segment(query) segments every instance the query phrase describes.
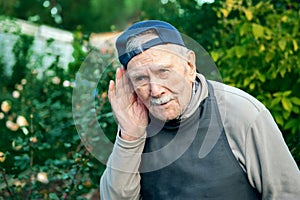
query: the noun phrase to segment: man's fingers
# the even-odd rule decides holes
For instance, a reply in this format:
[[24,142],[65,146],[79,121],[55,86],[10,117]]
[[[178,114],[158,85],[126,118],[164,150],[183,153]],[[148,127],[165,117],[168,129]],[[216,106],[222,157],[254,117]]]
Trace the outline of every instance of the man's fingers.
[[110,101],[110,103],[113,97],[114,95],[115,97],[115,84],[113,80],[110,80],[109,84],[108,93],[108,97]]
[[122,73],[120,68],[117,68],[116,73],[116,81],[115,79],[116,83],[116,88],[120,87],[120,85],[122,77]]
[[116,76],[115,81],[112,80],[109,82],[108,95],[109,100],[113,107],[118,106],[116,107],[120,107],[120,106],[124,108],[128,107],[133,104],[136,100],[136,96],[133,88],[130,84],[130,81],[126,74],[126,72],[124,68],[118,68],[116,71]]
[[115,84],[116,90],[116,96],[118,96],[123,97],[128,96],[128,97],[134,93],[133,89],[130,85],[130,83],[129,79],[126,74],[126,70],[123,68],[118,68],[116,71],[116,86]]
[[128,85],[127,81],[124,79],[126,79],[125,74],[125,70],[121,68],[117,68],[116,72],[115,81],[111,80],[110,79],[108,91],[108,96],[111,103],[112,101],[112,100],[117,98],[122,97],[127,93],[128,89],[127,90]]

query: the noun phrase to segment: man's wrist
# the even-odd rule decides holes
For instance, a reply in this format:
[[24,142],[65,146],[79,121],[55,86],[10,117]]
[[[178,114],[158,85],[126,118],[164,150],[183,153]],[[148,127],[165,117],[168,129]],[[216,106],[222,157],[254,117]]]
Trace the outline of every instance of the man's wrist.
[[144,133],[139,135],[142,135],[140,136],[134,136],[133,134],[129,134],[124,131],[120,130],[119,132],[119,136],[124,140],[130,141],[134,141],[139,139],[144,136]]

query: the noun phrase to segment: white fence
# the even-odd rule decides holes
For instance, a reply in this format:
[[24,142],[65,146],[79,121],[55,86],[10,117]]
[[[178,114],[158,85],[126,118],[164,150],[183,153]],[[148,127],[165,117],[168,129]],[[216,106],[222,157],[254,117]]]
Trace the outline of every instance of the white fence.
[[[33,24],[26,21],[17,19],[13,21],[11,20],[0,20],[0,58],[4,64],[5,68],[3,73],[9,77],[12,73],[12,68],[16,61],[13,53],[13,49],[15,44],[19,37],[18,34],[13,34],[18,31],[23,34],[34,36],[34,40],[30,50],[32,52],[28,63],[27,64],[27,68],[32,69],[36,69],[38,73],[38,77],[41,77],[45,70],[55,61],[57,56],[59,57],[58,66],[62,67],[63,69],[67,70],[68,64],[74,60],[72,56],[73,50],[74,50],[72,44],[73,40],[73,36],[70,32],[63,30],[43,25],[39,26]],[[48,45],[47,42],[50,38],[54,40]]]

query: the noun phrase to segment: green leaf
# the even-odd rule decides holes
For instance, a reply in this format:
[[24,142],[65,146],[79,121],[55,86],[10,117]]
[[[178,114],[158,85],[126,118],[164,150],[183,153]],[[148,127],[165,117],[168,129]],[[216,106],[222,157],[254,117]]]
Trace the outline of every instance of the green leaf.
[[292,92],[293,91],[289,90],[282,93],[282,95],[286,97],[290,95]]
[[291,102],[294,104],[299,106],[300,104],[300,98],[296,97],[292,97],[291,99],[290,97]]
[[66,143],[65,141],[64,146],[68,148],[71,147],[71,144],[67,142]]
[[284,121],[281,115],[282,114],[276,113],[273,114],[276,121],[279,125],[283,125],[284,123]]
[[214,61],[217,61],[219,57],[219,53],[216,51],[212,51],[211,53],[211,57],[212,57]]
[[284,77],[286,72],[286,68],[284,68],[279,71],[279,72],[282,78]]
[[243,86],[245,87],[248,86],[251,81],[251,78],[250,77],[246,77],[243,82]]
[[287,111],[286,111],[284,112],[283,113],[283,117],[285,120],[289,119],[291,112]]
[[252,31],[255,38],[260,38],[264,36],[264,27],[258,24],[252,24]]
[[258,77],[259,80],[264,83],[266,80],[266,76],[263,74],[259,74]]
[[300,108],[296,106],[293,106],[292,111],[297,114],[299,114],[300,110]]
[[54,200],[59,200],[58,196],[54,193],[50,193],[49,195],[49,199]]
[[245,17],[246,15],[247,20],[251,21],[253,18],[253,14],[251,10],[249,9],[244,9]]
[[247,23],[245,23],[240,27],[239,32],[240,36],[244,36],[246,32],[247,34],[249,31],[249,24]]
[[285,110],[288,111],[292,111],[292,105],[291,101],[287,98],[283,97],[281,100],[282,105]]
[[299,123],[298,120],[294,119],[289,120],[285,125],[284,128],[285,130],[290,129],[293,127],[297,127]]
[[225,18],[229,15],[230,11],[231,10],[227,10],[222,8],[223,9],[220,9],[221,12]]
[[243,56],[247,53],[245,48],[243,47],[238,46],[237,48],[236,46],[235,52],[237,57],[240,58]]
[[274,60],[272,59],[276,56],[275,55],[274,51],[268,51],[266,55],[265,60],[267,63],[271,61],[272,60]]
[[274,98],[271,102],[271,105],[270,106],[272,107],[276,105],[278,105],[278,104],[281,100],[281,98],[279,97]]
[[286,46],[287,43],[285,39],[281,39],[278,43],[280,49],[283,51],[285,50]]
[[266,40],[271,40],[272,38],[273,33],[272,32],[270,29],[266,28],[264,28],[264,34],[265,32],[264,37]]
[[70,178],[69,174],[66,173],[64,174],[60,177],[64,180],[69,179]]
[[297,51],[298,49],[298,45],[296,40],[294,39],[292,40],[294,51]]

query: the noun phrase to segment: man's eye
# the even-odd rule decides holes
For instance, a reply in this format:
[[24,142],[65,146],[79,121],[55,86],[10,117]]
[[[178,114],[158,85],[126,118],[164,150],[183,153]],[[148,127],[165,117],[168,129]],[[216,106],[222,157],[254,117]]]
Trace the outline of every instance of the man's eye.
[[165,73],[169,71],[170,70],[164,69],[160,69],[159,72],[161,73]]
[[140,82],[148,80],[147,79],[147,77],[145,76],[137,76],[139,77],[135,77],[134,80],[136,82]]
[[169,72],[169,70],[167,69],[162,69],[164,68],[160,69],[159,70],[159,77],[163,79],[164,79],[168,78]]

